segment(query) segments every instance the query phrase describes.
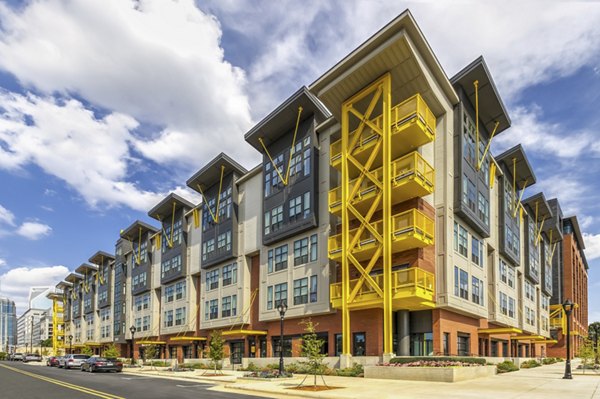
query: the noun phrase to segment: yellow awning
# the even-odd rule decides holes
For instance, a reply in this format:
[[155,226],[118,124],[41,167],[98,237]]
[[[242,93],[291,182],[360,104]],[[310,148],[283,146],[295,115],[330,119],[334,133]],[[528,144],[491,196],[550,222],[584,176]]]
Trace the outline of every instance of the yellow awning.
[[85,342],[84,346],[94,347],[98,347],[103,345],[102,344],[97,342]]
[[266,331],[258,330],[254,330],[236,329],[238,330],[233,330],[223,331],[222,334],[223,336],[240,335],[266,335],[269,333]]
[[538,341],[535,343],[551,344],[555,344],[559,341],[552,339],[547,339],[542,341]]
[[154,341],[146,340],[142,340],[140,341],[136,341],[136,344],[143,345],[163,345],[167,343],[164,341]]
[[521,335],[519,336],[514,336],[510,338],[513,340],[532,340],[537,341],[542,340],[546,340],[546,337],[545,337],[538,335]]
[[498,327],[496,328],[482,328],[478,329],[479,334],[480,333],[493,334],[501,334],[514,333],[518,334],[522,333],[522,330],[518,328],[512,327]]
[[74,348],[83,348],[87,345],[81,344],[73,344],[68,346],[72,346]]
[[179,337],[175,337],[168,339],[171,341],[205,341],[208,339],[205,337],[196,337],[183,336]]

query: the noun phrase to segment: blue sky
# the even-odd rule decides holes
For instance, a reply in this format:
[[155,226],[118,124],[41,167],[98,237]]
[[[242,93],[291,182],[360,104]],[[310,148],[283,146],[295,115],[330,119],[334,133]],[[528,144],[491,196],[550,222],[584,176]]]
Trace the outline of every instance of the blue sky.
[[539,177],[531,192],[544,191],[549,199],[557,195],[566,214],[577,214],[584,231],[590,268],[590,320],[600,320],[600,190],[597,177],[600,167],[600,119],[597,114],[600,92],[600,3],[471,2],[307,1],[227,1],[107,0],[102,2],[45,0],[0,2],[0,294],[12,297],[23,312],[29,285],[53,285],[98,250],[112,251],[119,231],[138,218],[148,221],[146,211],[171,190],[198,201],[185,187],[185,180],[224,148],[248,168],[260,161],[257,152],[241,140],[245,131],[302,85],[307,85],[404,9],[409,7],[449,77],[481,54],[485,57],[513,121],[513,127],[498,137],[493,148],[495,153],[522,142]]

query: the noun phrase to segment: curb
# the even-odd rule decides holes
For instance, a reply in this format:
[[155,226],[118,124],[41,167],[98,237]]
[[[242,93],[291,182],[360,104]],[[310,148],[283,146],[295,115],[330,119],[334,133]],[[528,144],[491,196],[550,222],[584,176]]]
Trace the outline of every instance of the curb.
[[225,384],[225,388],[229,389],[233,389],[239,391],[243,391],[261,393],[273,395],[279,395],[288,396],[309,398],[330,399],[354,399],[358,397],[350,396],[326,395],[316,392],[312,392],[292,390],[270,390],[266,388],[256,388],[244,386],[226,385]]
[[179,380],[184,380],[188,381],[191,380],[195,380],[205,382],[209,382],[216,385],[221,385],[233,383],[236,381],[232,381],[216,380],[211,378],[198,376],[171,375],[165,374],[157,374],[129,372],[123,370],[122,374],[125,374],[130,376],[147,377],[168,379]]

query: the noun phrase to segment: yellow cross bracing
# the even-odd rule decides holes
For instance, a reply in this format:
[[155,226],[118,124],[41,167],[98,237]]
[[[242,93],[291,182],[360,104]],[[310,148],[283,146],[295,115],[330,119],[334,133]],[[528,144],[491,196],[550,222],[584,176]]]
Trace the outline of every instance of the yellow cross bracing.
[[[252,292],[250,296],[250,301],[249,303],[240,314],[236,319],[236,321],[239,317],[240,324],[243,326],[245,324],[249,324],[248,322],[244,322],[244,318],[246,314],[250,314],[249,313],[258,293],[259,288],[255,288]],[[234,328],[238,323],[235,322],[230,325],[229,331],[232,331]]]
[[100,285],[104,285],[106,282],[104,279],[102,271],[102,269],[104,266],[104,259],[102,254],[98,272],[97,275],[96,275]]
[[196,228],[196,229],[200,227],[200,214],[198,208],[194,208],[192,212],[193,212],[194,227]]
[[539,201],[536,201],[535,206],[535,231],[536,235],[535,240],[535,244],[536,248],[538,246],[541,239],[541,235],[543,226],[546,219],[547,219],[547,215],[543,218],[541,222],[538,221],[539,203]]
[[64,347],[64,318],[63,314],[64,310],[64,294],[62,297],[63,301],[61,301],[61,296],[56,295],[52,297],[53,301],[53,309],[52,318],[53,330],[52,339],[53,351],[54,355],[59,355],[59,350]]
[[[516,190],[517,185],[516,182],[516,158],[513,157],[513,197],[513,207],[514,205],[513,213],[513,217],[516,217],[518,211],[520,208],[522,212],[522,206],[521,204],[524,192],[528,182],[528,178],[523,182],[517,203],[516,199],[516,195],[517,197]],[[522,213],[521,214],[521,220],[522,218]]]
[[89,288],[88,277],[88,271],[86,270],[85,274],[84,272],[83,288],[85,292],[85,293],[89,293],[90,287]]
[[290,153],[286,170],[285,178],[279,168],[275,163],[266,146],[262,137],[259,137],[258,139],[265,152],[283,184],[283,185],[287,186],[289,182],[289,177],[291,165],[291,161],[294,154],[295,148],[296,139],[300,121],[301,114],[304,109],[299,105],[296,124],[293,136],[292,144],[290,149]]
[[479,171],[483,163],[488,152],[493,138],[496,132],[499,125],[498,121],[495,122],[495,125],[487,144],[482,155],[480,160],[479,153],[479,143],[480,139],[479,130],[479,113],[478,90],[478,86],[479,82],[476,80],[473,82],[475,90],[475,99],[476,121],[476,147],[477,171]]
[[133,244],[133,239],[129,236],[125,236],[125,237],[129,242],[131,246],[131,251],[133,255],[134,258],[134,262],[139,265],[141,262],[141,248],[142,232],[142,228],[143,227],[139,226],[138,230],[139,232],[138,237],[138,241],[137,254]]
[[[200,303],[197,303],[195,311],[193,312],[193,316],[189,323],[190,324],[185,325],[185,324],[180,327],[179,331],[176,336],[176,338],[181,337],[183,333],[185,335],[188,326],[193,325],[191,326],[195,326],[196,321],[199,313]],[[192,328],[195,330],[195,327]]]
[[212,209],[209,204],[206,198],[200,185],[201,184],[197,184],[198,189],[201,194],[203,201],[206,205],[207,209],[208,209],[212,219],[216,223],[218,223],[219,213],[219,209],[221,196],[222,186],[224,174],[225,166],[221,164],[221,172],[220,176],[219,189],[217,195],[217,201],[215,211],[214,213]]
[[[160,216],[161,215],[156,215],[157,220],[161,223],[162,233],[165,237],[168,247],[171,248],[173,247],[173,238],[176,208],[177,202],[173,201],[170,236],[165,230],[165,228]],[[159,250],[161,246],[161,233],[158,233],[155,239],[155,245]]]

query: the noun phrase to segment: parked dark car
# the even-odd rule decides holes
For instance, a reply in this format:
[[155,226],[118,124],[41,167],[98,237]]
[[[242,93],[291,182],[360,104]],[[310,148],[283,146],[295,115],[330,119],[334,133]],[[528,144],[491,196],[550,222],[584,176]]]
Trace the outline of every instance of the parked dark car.
[[42,357],[38,354],[30,354],[32,353],[24,355],[23,360],[24,363],[31,362],[40,362],[42,361]]
[[81,365],[81,371],[95,372],[98,371],[108,371],[121,372],[123,367],[123,363],[117,359],[113,358],[95,357],[91,357],[85,361]]
[[57,356],[52,356],[47,358],[46,365],[50,367],[58,367],[59,364],[59,360]]

